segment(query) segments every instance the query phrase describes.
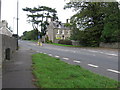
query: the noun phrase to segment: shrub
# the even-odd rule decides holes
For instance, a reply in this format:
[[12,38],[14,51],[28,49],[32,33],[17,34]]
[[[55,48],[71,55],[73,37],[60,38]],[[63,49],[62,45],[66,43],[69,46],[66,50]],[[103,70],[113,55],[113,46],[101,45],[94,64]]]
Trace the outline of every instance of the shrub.
[[72,45],[72,41],[70,40],[59,40],[58,43],[60,44],[71,45]]
[[46,43],[49,43],[49,39],[48,35],[46,35],[45,40]]

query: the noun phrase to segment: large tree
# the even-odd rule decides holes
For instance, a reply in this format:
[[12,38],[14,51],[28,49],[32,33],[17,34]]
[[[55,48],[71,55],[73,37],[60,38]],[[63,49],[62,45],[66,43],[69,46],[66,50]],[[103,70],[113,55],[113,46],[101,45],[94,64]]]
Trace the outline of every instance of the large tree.
[[39,30],[39,25],[41,28],[40,32],[41,30],[41,34],[43,37],[46,33],[47,26],[49,25],[48,20],[48,18],[52,18],[54,20],[58,20],[58,18],[56,14],[58,12],[56,10],[49,7],[43,6],[40,6],[32,8],[25,7],[27,8],[23,8],[23,11],[26,11],[30,13],[28,14],[27,15],[29,19],[28,22],[32,23],[32,26],[34,30]]
[[[79,31],[80,33],[77,33],[82,36],[79,36],[78,40],[80,40],[80,41],[84,41],[84,43],[86,43],[86,45],[91,45],[91,46],[98,46],[101,39],[101,36],[104,32],[103,31],[105,28],[104,24],[108,23],[109,21],[106,20],[107,19],[106,17],[108,17],[110,15],[110,12],[112,12],[116,10],[116,13],[118,9],[117,9],[118,8],[118,3],[117,2],[84,2],[82,1],[82,2],[70,2],[66,4],[66,6],[65,6],[65,10],[66,8],[73,8],[77,13],[75,15],[72,16],[72,18],[71,18],[71,22],[74,22],[76,25],[77,26],[77,29],[74,29],[75,30],[78,31],[77,29],[81,30],[81,28],[84,28],[84,30],[83,31]],[[112,4],[113,6],[112,8],[115,8],[115,10],[113,10],[111,9],[109,4]],[[73,31],[73,35],[76,35],[76,34],[74,34],[75,31]],[[112,15],[115,16],[115,14]],[[115,3],[117,3],[116,5]],[[80,33],[82,33],[82,35]],[[106,25],[107,28],[107,25]],[[116,7],[116,8],[115,8]],[[74,25],[75,26],[75,25]]]
[[120,37],[119,39],[120,33],[120,26],[119,28],[120,24],[120,10],[118,6],[119,6],[119,3],[115,2],[117,3],[113,2],[115,3],[108,3],[108,8],[104,8],[107,10],[105,10],[106,12],[106,16],[104,20],[104,28],[103,29],[101,38],[103,42],[118,42],[119,41],[120,43]]

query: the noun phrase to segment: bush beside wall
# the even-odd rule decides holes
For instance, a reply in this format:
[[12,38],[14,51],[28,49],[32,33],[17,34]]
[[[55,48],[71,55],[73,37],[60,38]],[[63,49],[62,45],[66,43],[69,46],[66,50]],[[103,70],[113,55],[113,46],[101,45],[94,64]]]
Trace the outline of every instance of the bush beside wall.
[[58,43],[60,44],[71,45],[72,45],[72,41],[70,40],[59,40]]

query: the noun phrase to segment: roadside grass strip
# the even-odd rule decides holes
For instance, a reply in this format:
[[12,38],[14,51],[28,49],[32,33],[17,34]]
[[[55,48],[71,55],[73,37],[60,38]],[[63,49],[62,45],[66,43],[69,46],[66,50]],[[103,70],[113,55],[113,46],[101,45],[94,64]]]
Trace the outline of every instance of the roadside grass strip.
[[34,83],[40,88],[117,88],[119,84],[118,85],[118,81],[113,80],[109,78],[96,74],[90,71],[80,67],[81,66],[68,64],[65,62],[60,60],[60,59],[49,56],[45,54],[41,54],[39,53],[32,55],[33,66],[32,64],[33,71],[32,71],[36,79]]
[[82,47],[80,46],[68,45],[55,43],[48,43],[53,45],[60,46],[71,47]]

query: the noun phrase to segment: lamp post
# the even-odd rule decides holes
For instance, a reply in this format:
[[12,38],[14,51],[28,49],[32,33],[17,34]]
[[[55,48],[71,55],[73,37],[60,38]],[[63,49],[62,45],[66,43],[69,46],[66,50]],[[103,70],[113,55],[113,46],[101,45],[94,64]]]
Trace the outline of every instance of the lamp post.
[[18,21],[19,17],[18,19],[19,9],[19,4],[18,0],[17,1],[17,51],[18,49]]

